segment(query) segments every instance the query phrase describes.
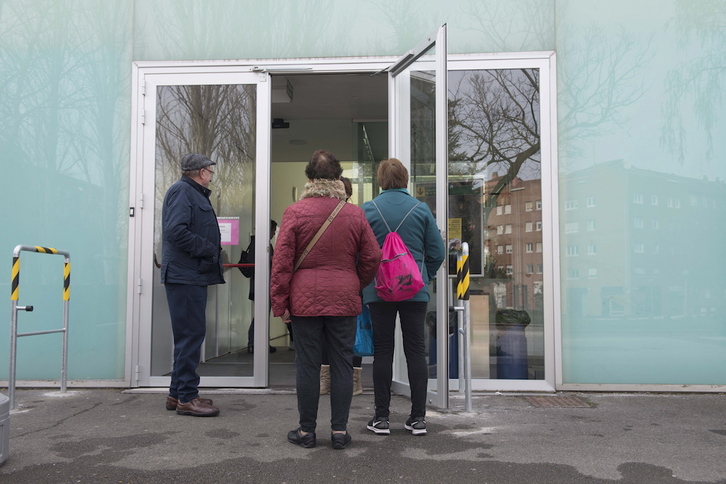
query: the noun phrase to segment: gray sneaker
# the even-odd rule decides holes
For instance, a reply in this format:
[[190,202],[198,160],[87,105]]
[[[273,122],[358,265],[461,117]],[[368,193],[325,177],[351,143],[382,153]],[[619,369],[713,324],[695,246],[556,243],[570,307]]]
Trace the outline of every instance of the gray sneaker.
[[420,417],[414,418],[409,417],[404,426],[408,430],[412,432],[412,435],[427,435],[426,424],[424,417]]
[[389,421],[388,417],[374,417],[369,421],[367,425],[367,429],[377,434],[384,435],[390,434]]

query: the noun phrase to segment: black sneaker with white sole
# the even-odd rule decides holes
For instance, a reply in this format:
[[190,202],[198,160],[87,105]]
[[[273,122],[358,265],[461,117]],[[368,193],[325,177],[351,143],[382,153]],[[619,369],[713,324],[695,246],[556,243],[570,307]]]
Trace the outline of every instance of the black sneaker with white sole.
[[420,417],[414,418],[409,417],[404,426],[406,430],[412,431],[412,435],[426,435],[427,432],[426,427],[426,423],[424,417]]
[[367,429],[377,434],[386,435],[390,434],[390,430],[389,421],[388,417],[374,417],[369,421],[367,425]]

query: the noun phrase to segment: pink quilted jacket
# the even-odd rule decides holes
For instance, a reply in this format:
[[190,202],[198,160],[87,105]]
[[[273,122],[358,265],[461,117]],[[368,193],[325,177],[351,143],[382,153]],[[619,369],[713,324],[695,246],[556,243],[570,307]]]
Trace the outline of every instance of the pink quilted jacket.
[[270,293],[272,309],[275,316],[281,316],[287,308],[291,315],[302,317],[325,316],[353,316],[361,313],[361,302],[360,291],[374,279],[381,257],[381,250],[362,210],[353,204],[345,205],[294,274],[293,267],[309,242],[340,200],[329,196],[319,196],[302,199],[285,209],[273,256]]

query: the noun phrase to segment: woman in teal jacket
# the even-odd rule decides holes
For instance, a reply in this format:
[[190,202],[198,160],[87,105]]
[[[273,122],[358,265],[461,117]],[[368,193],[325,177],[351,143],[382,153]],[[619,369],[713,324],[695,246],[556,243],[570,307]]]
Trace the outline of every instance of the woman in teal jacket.
[[426,435],[425,410],[428,376],[428,369],[425,353],[425,338],[424,334],[425,316],[430,298],[428,283],[434,278],[446,255],[445,246],[430,208],[410,195],[406,188],[408,184],[408,171],[398,159],[392,158],[380,163],[377,175],[382,192],[372,201],[364,203],[362,207],[380,246],[382,246],[388,231],[386,224],[393,229],[398,226],[409,211],[416,206],[397,231],[419,266],[425,285],[419,292],[409,299],[397,302],[384,301],[377,294],[373,282],[363,289],[363,302],[369,306],[373,325],[374,345],[373,377],[375,398],[375,414],[366,427],[376,434],[390,434],[389,421],[394,345],[394,333],[397,315],[400,319],[404,351],[406,357],[411,395],[411,412],[404,426],[415,435]]

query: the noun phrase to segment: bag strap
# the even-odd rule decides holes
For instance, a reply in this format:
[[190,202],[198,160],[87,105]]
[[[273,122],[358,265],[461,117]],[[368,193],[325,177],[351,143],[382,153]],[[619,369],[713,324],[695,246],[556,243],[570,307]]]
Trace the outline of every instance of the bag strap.
[[[403,218],[399,224],[393,232],[397,232],[400,227],[413,210],[420,204],[423,202],[418,201],[409,211]],[[371,200],[371,201],[377,210],[383,221],[386,226],[389,233],[392,232],[389,225],[388,224],[374,200]]]
[[312,249],[322,235],[346,203],[346,200],[341,200],[322,225],[301,255],[294,267],[293,272],[297,270],[305,258]]

